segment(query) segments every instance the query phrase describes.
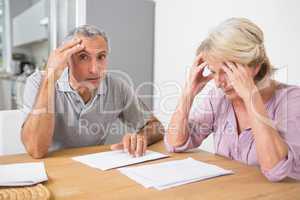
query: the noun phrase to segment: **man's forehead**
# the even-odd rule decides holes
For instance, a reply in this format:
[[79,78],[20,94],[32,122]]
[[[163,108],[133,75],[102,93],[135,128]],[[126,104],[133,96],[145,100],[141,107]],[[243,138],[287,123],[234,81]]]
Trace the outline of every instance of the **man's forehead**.
[[96,54],[107,53],[107,49],[101,48],[89,48],[85,47],[82,51],[78,52],[78,54],[83,53],[92,54]]
[[81,39],[81,44],[83,44],[85,48],[83,49],[88,52],[92,52],[94,53],[96,52],[107,51],[108,48],[106,40],[101,36],[98,36],[88,37],[80,35],[76,35],[75,38],[77,38]]

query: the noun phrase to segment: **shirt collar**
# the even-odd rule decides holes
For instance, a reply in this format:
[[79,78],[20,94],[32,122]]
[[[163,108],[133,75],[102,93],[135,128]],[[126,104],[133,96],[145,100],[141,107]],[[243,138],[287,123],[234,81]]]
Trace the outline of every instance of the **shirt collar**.
[[97,94],[100,95],[105,95],[107,91],[107,75],[101,80],[100,85],[97,90]]
[[72,88],[70,87],[69,80],[69,71],[67,67],[66,70],[65,68],[62,74],[58,80],[57,82],[58,86],[58,90],[64,92],[73,92]]
[[[60,77],[57,82],[58,86],[58,90],[64,92],[74,92],[74,91],[71,87],[69,83],[69,70],[67,67],[63,72],[61,76]],[[105,95],[107,90],[107,76],[105,76],[105,78],[101,80],[100,85],[100,86],[97,90],[97,94],[100,95]]]

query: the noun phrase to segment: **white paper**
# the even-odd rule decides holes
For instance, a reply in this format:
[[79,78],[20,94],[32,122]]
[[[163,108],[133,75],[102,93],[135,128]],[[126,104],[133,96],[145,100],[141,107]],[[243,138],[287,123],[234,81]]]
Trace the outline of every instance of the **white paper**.
[[74,157],[72,159],[87,165],[91,167],[103,170],[106,170],[121,167],[152,160],[169,157],[167,155],[156,152],[148,150],[146,152],[144,156],[138,157],[134,157],[125,152],[124,153],[121,149],[116,151],[111,151],[92,154]]
[[149,165],[140,166],[136,167],[128,167],[119,169],[120,172],[142,185],[147,188],[155,188],[159,190],[165,189],[184,184],[215,177],[234,173],[232,171],[223,169],[217,166],[198,161],[191,158],[186,158],[188,159],[172,161],[161,163]]
[[0,186],[22,186],[33,185],[48,180],[47,173],[46,175],[44,164],[43,162],[36,162],[32,163],[24,163],[16,164],[0,165]]

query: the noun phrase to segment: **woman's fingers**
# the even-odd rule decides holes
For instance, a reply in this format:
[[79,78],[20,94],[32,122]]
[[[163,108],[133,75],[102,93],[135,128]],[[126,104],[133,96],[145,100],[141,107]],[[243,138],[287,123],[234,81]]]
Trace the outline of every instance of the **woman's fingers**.
[[208,63],[207,62],[203,62],[203,63],[196,67],[195,72],[196,74],[194,75],[199,76],[199,75],[203,76],[203,72],[205,67],[207,67]]
[[197,56],[196,57],[194,61],[193,66],[194,67],[196,67],[200,65],[203,61],[203,54],[201,53]]
[[236,65],[234,63],[230,62],[225,62],[226,66],[234,73],[239,74],[239,72]]
[[198,66],[199,70],[203,71],[206,66],[207,68],[208,64],[206,61],[202,63]]
[[211,80],[213,79],[213,75],[211,72],[209,75],[205,76],[203,74],[205,67],[208,67],[208,63],[207,62],[203,62],[198,68],[199,68],[198,71],[199,69],[198,73],[200,73],[203,78],[203,82],[206,83]]
[[236,62],[237,68],[242,74],[247,76],[250,75],[249,72],[249,70],[248,72],[246,66],[247,68],[247,66],[237,63]]
[[232,70],[227,67],[229,66],[223,65],[222,64],[222,69],[223,69],[232,83],[233,79],[233,71]]

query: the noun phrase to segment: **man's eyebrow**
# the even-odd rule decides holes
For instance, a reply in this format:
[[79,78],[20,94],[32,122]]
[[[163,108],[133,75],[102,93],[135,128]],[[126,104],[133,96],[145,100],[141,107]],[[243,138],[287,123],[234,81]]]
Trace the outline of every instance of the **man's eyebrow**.
[[108,52],[105,50],[100,50],[95,52],[97,53],[95,54],[106,53]]
[[78,52],[78,54],[85,53],[89,54],[90,53],[85,50],[82,50]]
[[[92,54],[90,53],[84,49],[80,51],[79,50],[78,54],[85,53],[89,54],[90,55]],[[107,52],[106,50],[100,50],[95,52],[97,53],[96,54],[108,53]]]

